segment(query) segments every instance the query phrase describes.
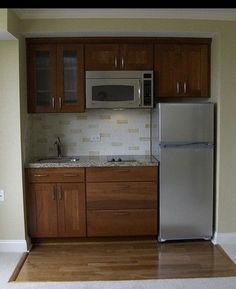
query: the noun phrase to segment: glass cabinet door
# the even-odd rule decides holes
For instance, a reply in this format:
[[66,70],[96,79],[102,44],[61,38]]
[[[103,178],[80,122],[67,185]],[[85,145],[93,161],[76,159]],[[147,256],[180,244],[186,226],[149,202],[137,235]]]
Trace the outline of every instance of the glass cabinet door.
[[57,55],[58,57],[58,112],[80,112],[84,111],[84,83],[83,60],[83,45],[63,44],[65,45],[58,45]]
[[29,112],[51,112],[55,111],[56,91],[56,45],[34,45],[30,51],[29,72],[31,73],[28,75],[29,79]]

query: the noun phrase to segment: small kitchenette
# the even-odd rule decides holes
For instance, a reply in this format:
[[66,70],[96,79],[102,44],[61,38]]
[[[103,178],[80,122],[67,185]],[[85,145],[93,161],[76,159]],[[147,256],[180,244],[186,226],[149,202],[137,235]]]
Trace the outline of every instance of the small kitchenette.
[[[39,238],[49,238],[114,237],[152,237],[164,241],[169,238],[159,238],[162,197],[159,190],[163,188],[161,168],[164,161],[160,162],[160,155],[153,150],[158,142],[161,127],[156,120],[155,109],[161,103],[207,103],[210,96],[209,88],[210,78],[210,38],[143,38],[138,37],[116,38],[93,38],[63,39],[58,38],[40,39],[27,39],[29,93],[28,94],[28,107],[29,117],[26,141],[27,161],[25,166],[27,211],[29,234],[33,241]],[[212,183],[211,193],[212,197],[206,218],[210,215],[209,234],[184,235],[179,238],[175,236],[169,239],[211,239],[213,231],[213,165],[208,180]],[[192,120],[197,124],[194,130],[199,132],[208,123],[201,122],[201,112],[198,108],[199,117]],[[198,205],[204,204],[205,200],[201,199]],[[197,182],[201,182],[202,178],[197,178]],[[206,139],[199,139],[200,144]],[[187,162],[195,160],[188,158]]]

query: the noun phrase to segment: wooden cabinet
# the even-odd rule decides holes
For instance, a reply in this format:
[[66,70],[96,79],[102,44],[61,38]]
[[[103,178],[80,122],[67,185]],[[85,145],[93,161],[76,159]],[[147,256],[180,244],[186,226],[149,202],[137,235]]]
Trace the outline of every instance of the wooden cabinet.
[[156,235],[158,222],[157,211],[157,167],[117,167],[115,168],[88,168],[86,173],[87,213],[87,236],[119,236]]
[[156,76],[155,83],[155,91],[157,97],[210,97],[210,51],[209,44],[176,44],[173,43],[169,44],[155,44],[155,72]]
[[77,44],[28,44],[28,112],[84,112],[84,70],[83,49],[83,45]]
[[105,44],[98,43],[94,44],[85,44],[85,69],[88,70],[153,70],[153,44],[139,44],[141,43],[133,44],[113,44],[107,43]]
[[27,189],[28,213],[28,219],[30,227],[30,237],[71,237],[86,236],[86,222],[85,199],[84,169],[79,168],[73,169],[60,169],[53,168],[51,169],[27,169],[26,171],[28,187]]

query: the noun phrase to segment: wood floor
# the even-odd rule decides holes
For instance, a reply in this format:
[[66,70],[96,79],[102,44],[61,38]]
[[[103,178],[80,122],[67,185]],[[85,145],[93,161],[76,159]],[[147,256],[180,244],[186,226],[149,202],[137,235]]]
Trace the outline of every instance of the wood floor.
[[17,281],[79,281],[110,280],[159,279],[179,278],[212,277],[236,276],[236,266],[226,254],[221,247],[215,246],[210,242],[206,241],[159,243],[153,240],[143,240],[141,241],[91,242],[85,242],[78,244],[43,244],[34,246],[28,256],[16,280]]

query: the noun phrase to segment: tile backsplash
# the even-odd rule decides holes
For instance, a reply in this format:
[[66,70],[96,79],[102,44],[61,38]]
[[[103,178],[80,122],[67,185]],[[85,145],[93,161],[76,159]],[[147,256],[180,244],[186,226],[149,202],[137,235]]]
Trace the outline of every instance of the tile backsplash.
[[28,147],[30,151],[30,157],[56,156],[56,148],[54,144],[58,135],[62,143],[62,151],[63,155],[111,155],[115,154],[132,155],[150,155],[150,109],[139,110],[132,109],[117,111],[113,110],[90,110],[81,114],[41,114],[29,115]]

